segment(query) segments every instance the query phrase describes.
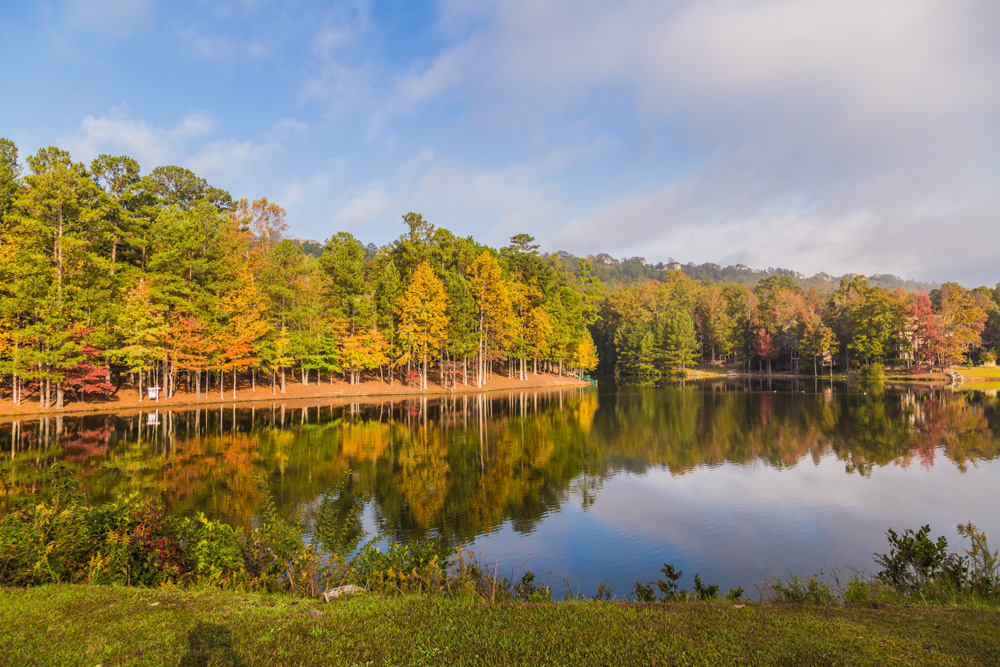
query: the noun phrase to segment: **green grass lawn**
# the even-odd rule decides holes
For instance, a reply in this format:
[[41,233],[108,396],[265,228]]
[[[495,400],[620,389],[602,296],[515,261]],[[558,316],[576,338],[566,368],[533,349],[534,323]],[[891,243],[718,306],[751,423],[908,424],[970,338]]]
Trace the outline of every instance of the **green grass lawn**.
[[874,609],[742,603],[663,603],[577,602],[498,604],[430,598],[352,599],[326,606],[304,599],[211,591],[187,592],[65,585],[23,589],[0,589],[0,665],[108,665],[131,664],[213,665],[548,664],[601,665],[691,664],[695,665],[766,664],[977,665],[1000,664],[1000,611],[922,606]]
[[969,368],[962,366],[956,366],[952,368],[965,378],[970,380],[979,379],[985,380],[989,379],[994,380],[1000,380],[1000,367],[977,367]]

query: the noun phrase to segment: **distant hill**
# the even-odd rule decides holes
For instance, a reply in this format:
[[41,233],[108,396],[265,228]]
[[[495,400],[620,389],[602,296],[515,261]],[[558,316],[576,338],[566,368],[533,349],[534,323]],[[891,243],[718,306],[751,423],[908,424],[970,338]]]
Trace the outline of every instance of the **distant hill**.
[[[776,275],[789,277],[804,289],[814,289],[821,292],[830,292],[838,288],[842,278],[851,278],[857,274],[846,274],[842,276],[835,276],[825,273],[819,273],[810,277],[793,270],[771,267],[765,270],[754,269],[741,264],[723,267],[713,263],[705,263],[698,265],[691,263],[683,264],[674,261],[651,264],[641,257],[635,257],[619,260],[606,253],[585,256],[594,268],[594,274],[603,282],[611,284],[628,284],[647,279],[658,279],[666,270],[679,270],[695,280],[753,285],[766,276]],[[928,292],[939,287],[939,283],[909,280],[890,274],[875,274],[867,276],[868,284],[890,290],[901,289],[907,292]],[[556,260],[576,269],[579,259],[564,250],[551,254]]]
[[287,240],[301,247],[302,251],[307,255],[318,258],[322,255],[324,245],[317,241],[310,239],[302,239],[298,237],[294,237]]

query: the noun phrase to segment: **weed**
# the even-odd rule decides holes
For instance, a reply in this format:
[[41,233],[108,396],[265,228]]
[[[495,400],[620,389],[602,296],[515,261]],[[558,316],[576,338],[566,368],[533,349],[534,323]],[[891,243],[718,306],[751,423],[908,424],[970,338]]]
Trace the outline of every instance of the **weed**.
[[763,601],[775,603],[785,602],[792,603],[804,603],[820,605],[829,605],[837,602],[828,584],[824,583],[815,575],[811,575],[806,579],[801,579],[793,573],[789,581],[783,582],[774,576],[756,587]]

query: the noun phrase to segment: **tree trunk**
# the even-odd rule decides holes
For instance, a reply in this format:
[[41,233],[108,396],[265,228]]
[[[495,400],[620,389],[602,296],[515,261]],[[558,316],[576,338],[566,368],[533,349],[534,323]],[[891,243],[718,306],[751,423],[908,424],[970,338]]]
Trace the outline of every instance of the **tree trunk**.
[[286,391],[286,380],[285,369],[283,366],[280,373],[280,392],[284,394]]

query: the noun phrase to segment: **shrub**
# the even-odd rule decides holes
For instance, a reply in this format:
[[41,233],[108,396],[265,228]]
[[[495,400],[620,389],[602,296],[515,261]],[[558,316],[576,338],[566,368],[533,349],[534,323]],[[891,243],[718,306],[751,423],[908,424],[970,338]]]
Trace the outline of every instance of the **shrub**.
[[965,573],[967,578],[964,583],[966,588],[976,595],[989,598],[1000,597],[1000,550],[990,552],[985,534],[970,522],[963,525],[958,525],[957,530],[961,536],[970,540],[972,549],[965,549],[967,567]]
[[828,584],[824,583],[815,575],[811,575],[806,579],[801,579],[796,575],[792,573],[790,581],[784,582],[774,577],[757,586],[762,599],[768,602],[777,603],[783,602],[796,603],[805,603],[821,605],[835,604],[837,600]]
[[877,575],[879,579],[905,594],[917,592],[925,594],[935,594],[961,589],[967,577],[967,571],[964,558],[947,551],[948,544],[946,538],[942,536],[935,541],[929,539],[930,525],[925,525],[916,532],[907,529],[900,535],[890,528],[886,533],[890,547],[889,554],[875,554],[875,561],[883,568]]

